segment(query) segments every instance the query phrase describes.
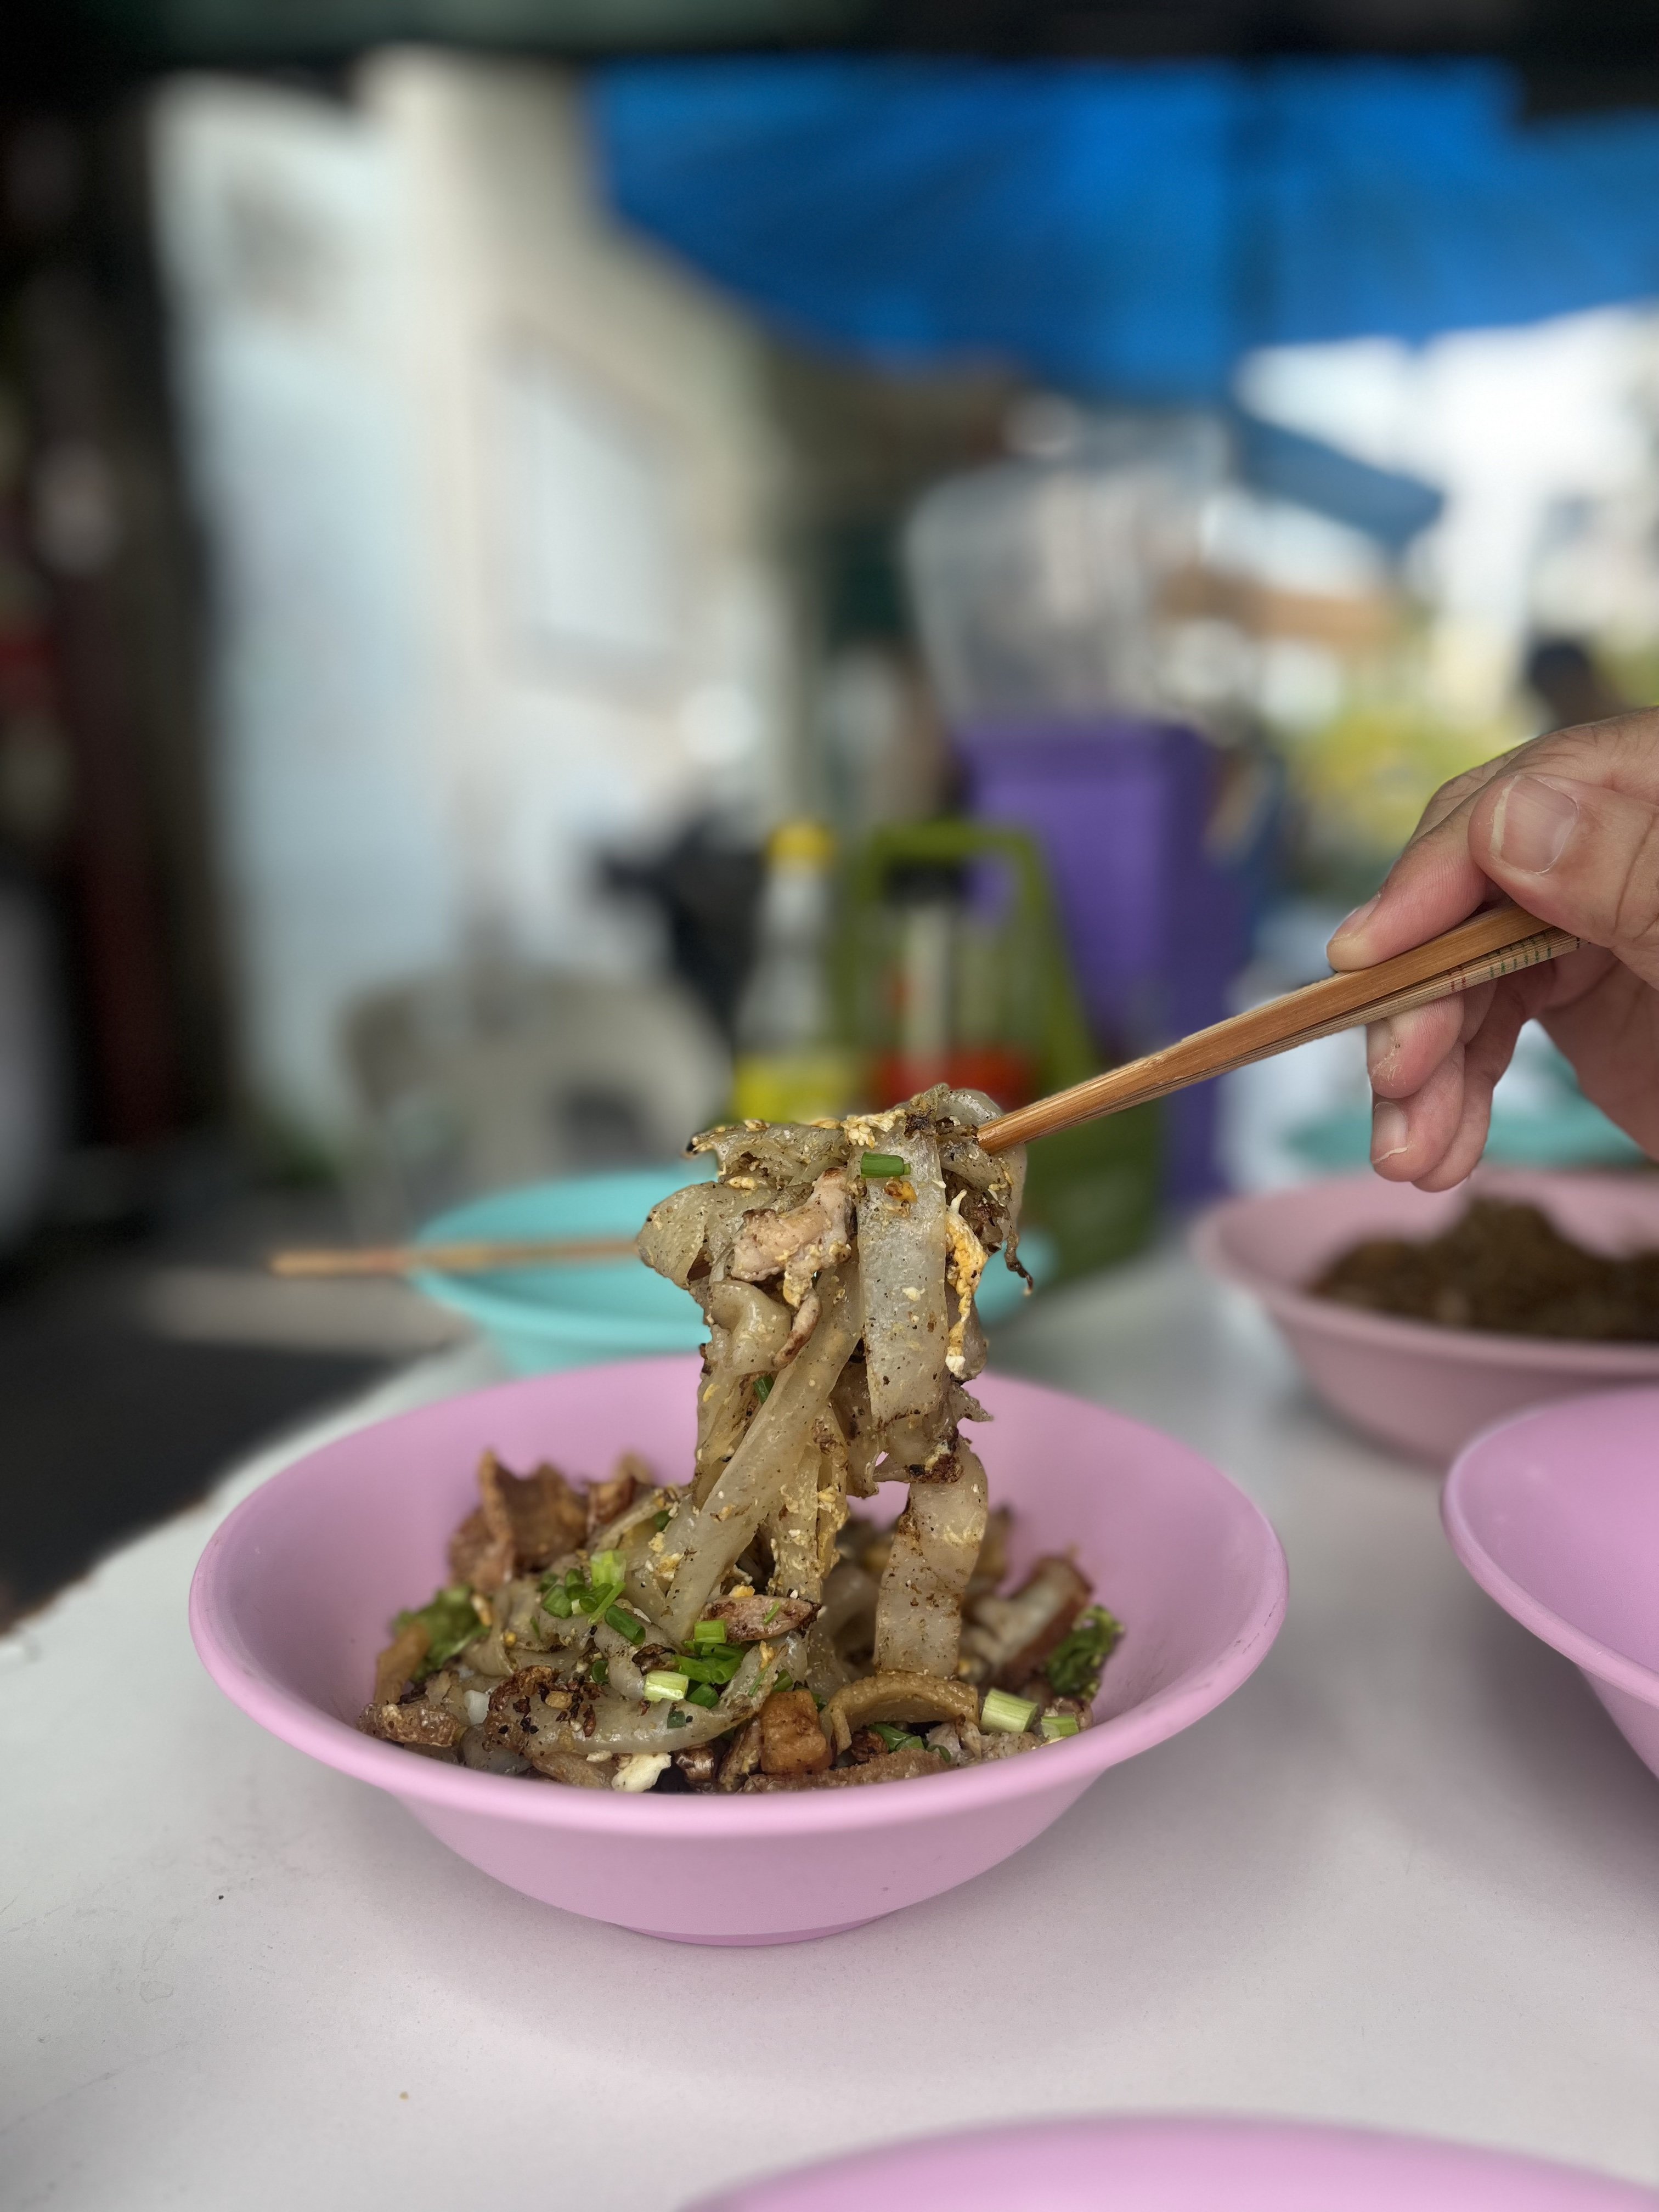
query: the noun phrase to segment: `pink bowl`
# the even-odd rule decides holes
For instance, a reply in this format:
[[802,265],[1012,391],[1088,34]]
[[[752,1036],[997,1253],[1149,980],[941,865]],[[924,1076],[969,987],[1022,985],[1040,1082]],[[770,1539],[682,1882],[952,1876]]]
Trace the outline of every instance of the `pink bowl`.
[[1443,1497],[1443,1519],[1453,1548],[1473,1577],[1513,1617],[1577,1666],[1646,1765],[1659,1774],[1659,1388],[1615,1392],[1540,1408],[1489,1431],[1465,1448],[1449,1473]]
[[219,1686],[262,1726],[313,1757],[391,1792],[439,1838],[486,1873],[539,1899],[645,1932],[706,1943],[767,1943],[835,1933],[945,1890],[994,1865],[1048,1827],[1104,1769],[1175,1735],[1224,1700],[1262,1661],[1283,1620],[1286,1572],[1278,1540],[1257,1508],[1214,1467],[1177,1442],[1101,1407],[1020,1382],[985,1378],[982,1397],[997,1419],[981,1443],[995,1496],[1018,1509],[1016,1559],[1071,1543],[1128,1631],[1105,1676],[1097,1726],[1078,1737],[989,1767],[867,1790],[732,1798],[581,1792],[483,1774],[419,1758],[355,1732],[386,1620],[441,1579],[445,1539],[467,1506],[478,1453],[489,1444],[514,1463],[549,1455],[575,1474],[605,1472],[622,1448],[635,1449],[665,1474],[690,1465],[697,1360],[678,1357],[550,1374],[430,1406],[343,1437],[279,1472],[230,1515],[209,1543],[193,1581],[190,1619],[198,1653]]
[[951,2212],[1655,2212],[1659,2197],[1636,2185],[1520,2156],[1380,2133],[1293,2124],[1194,2119],[1084,2119],[984,2130],[894,2146],[743,2186],[703,2201],[691,2212],[919,2212],[919,2208],[949,2207]]
[[1444,1465],[1469,1438],[1493,1423],[1532,1405],[1626,1382],[1659,1381],[1659,1345],[1577,1343],[1448,1328],[1363,1311],[1308,1294],[1304,1286],[1346,1247],[1370,1236],[1430,1237],[1462,1213],[1472,1192],[1540,1205],[1565,1233],[1593,1248],[1612,1252],[1659,1246],[1659,1176],[1481,1170],[1465,1188],[1431,1195],[1363,1173],[1222,1202],[1194,1224],[1194,1249],[1209,1270],[1255,1293],[1272,1315],[1317,1395],[1358,1427],[1434,1465]]

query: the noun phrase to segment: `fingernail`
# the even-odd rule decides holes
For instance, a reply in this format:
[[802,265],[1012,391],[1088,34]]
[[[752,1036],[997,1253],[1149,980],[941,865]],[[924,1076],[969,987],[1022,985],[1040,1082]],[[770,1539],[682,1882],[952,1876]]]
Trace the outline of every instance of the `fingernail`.
[[1381,896],[1379,892],[1351,911],[1338,926],[1333,934],[1330,942],[1363,927],[1378,904]]
[[1377,1099],[1373,1107],[1370,1151],[1370,1160],[1374,1166],[1407,1150],[1408,1131],[1407,1116],[1402,1108],[1395,1102]]
[[1535,776],[1522,775],[1511,779],[1500,791],[1492,818],[1492,842],[1495,857],[1508,866],[1526,873],[1544,873],[1559,860],[1579,815],[1578,804],[1568,793]]
[[1382,1072],[1398,1055],[1401,1041],[1400,1025],[1396,1020],[1391,1018],[1370,1024],[1367,1029],[1365,1044],[1368,1073],[1374,1076]]

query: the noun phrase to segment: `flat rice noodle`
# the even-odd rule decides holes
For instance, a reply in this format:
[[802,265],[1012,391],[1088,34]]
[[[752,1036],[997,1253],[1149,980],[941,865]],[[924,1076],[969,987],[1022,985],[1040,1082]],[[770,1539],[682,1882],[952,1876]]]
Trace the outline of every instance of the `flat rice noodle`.
[[[639,1700],[613,1693],[602,1696],[595,1704],[593,1733],[580,1734],[550,1719],[545,1734],[562,1748],[584,1754],[602,1752],[621,1755],[687,1750],[713,1740],[757,1715],[786,1665],[784,1653],[776,1647],[751,1646],[715,1710],[660,1701],[642,1707]],[[771,1656],[763,1661],[762,1650],[769,1650]]]
[[817,1601],[822,1589],[817,1543],[818,1493],[823,1468],[823,1455],[815,1425],[763,1525],[773,1559],[769,1587],[776,1595]]
[[955,1454],[957,1473],[952,1481],[915,1484],[894,1530],[891,1547],[881,1582],[876,1615],[874,1662],[877,1672],[907,1670],[933,1676],[955,1678],[962,1628],[962,1603],[985,1536],[988,1516],[986,1470],[972,1449],[958,1441]]
[[710,1364],[742,1377],[774,1371],[789,1334],[793,1317],[788,1307],[756,1285],[727,1279],[710,1286],[707,1310],[712,1329],[721,1334],[720,1351]]
[[880,1670],[848,1686],[831,1697],[821,1717],[838,1753],[847,1750],[853,1734],[874,1723],[908,1725],[950,1722],[959,1725],[976,1722],[979,1701],[972,1686],[963,1681],[942,1680],[912,1670]]
[[880,1485],[875,1469],[882,1451],[869,1399],[866,1367],[862,1358],[852,1358],[843,1370],[832,1395],[832,1407],[845,1441],[848,1455],[847,1489],[850,1498],[874,1497]]
[[720,1279],[745,1215],[776,1201],[767,1194],[735,1189],[716,1183],[694,1183],[670,1194],[651,1210],[635,1244],[645,1264],[690,1292],[705,1308],[709,1285]]
[[902,1112],[853,1121],[849,1126],[865,1146],[902,1158],[914,1199],[892,1194],[886,1182],[865,1180],[859,1197],[859,1238],[866,1378],[872,1417],[893,1469],[935,1464],[949,1448],[950,1434],[945,1413],[946,1355],[951,1317],[945,1280],[945,1195],[936,1145],[931,1133],[907,1133]]
[[848,1160],[849,1142],[840,1125],[739,1122],[705,1132],[694,1138],[689,1148],[693,1153],[713,1153],[722,1182],[739,1176],[754,1177],[757,1184],[786,1197],[804,1196],[823,1172]]
[[756,1413],[740,1446],[702,1504],[680,1507],[665,1531],[659,1565],[672,1563],[672,1575],[666,1593],[647,1606],[670,1641],[682,1644],[728,1570],[746,1549],[793,1471],[859,1333],[859,1268],[851,1263],[842,1270],[826,1270],[818,1281],[821,1315],[811,1336]]
[[793,1316],[787,1307],[755,1285],[724,1279],[709,1286],[705,1303],[711,1332],[705,1354],[705,1372],[698,1394],[698,1433],[693,1503],[702,1504],[738,1447],[752,1411],[751,1377],[774,1371],[790,1333]]

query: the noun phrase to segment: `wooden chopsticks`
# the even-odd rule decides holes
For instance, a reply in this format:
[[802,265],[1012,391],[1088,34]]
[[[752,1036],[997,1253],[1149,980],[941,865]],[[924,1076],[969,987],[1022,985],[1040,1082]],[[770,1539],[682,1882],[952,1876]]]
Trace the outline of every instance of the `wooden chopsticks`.
[[[980,1125],[981,1146],[993,1153],[1146,1103],[1322,1037],[1416,1008],[1577,950],[1578,939],[1507,902],[1487,910],[1427,943],[1365,969],[1340,973],[1224,1020],[1163,1049]],[[278,1252],[269,1261],[272,1272],[284,1277],[361,1277],[431,1271],[456,1273],[617,1260],[635,1253],[633,1238],[611,1237],[512,1243],[486,1242]]]
[[1413,1009],[1576,950],[1579,940],[1564,930],[1550,927],[1511,903],[1488,909],[1430,942],[1367,969],[1340,973],[1212,1025],[1163,1049],[981,1125],[981,1146],[994,1152],[1146,1103],[1324,1036]]
[[483,1272],[556,1264],[590,1263],[635,1256],[635,1243],[631,1236],[574,1239],[403,1245],[378,1248],[296,1249],[276,1252],[269,1261],[270,1272],[286,1278],[335,1278],[394,1275],[427,1270],[453,1273]]

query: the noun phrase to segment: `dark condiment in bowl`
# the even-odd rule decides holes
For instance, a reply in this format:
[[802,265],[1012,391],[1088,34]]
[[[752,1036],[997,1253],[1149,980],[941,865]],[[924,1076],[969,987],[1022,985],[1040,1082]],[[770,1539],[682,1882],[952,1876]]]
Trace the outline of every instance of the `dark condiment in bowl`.
[[1431,1239],[1374,1238],[1359,1243],[1338,1257],[1309,1286],[1313,1294],[1364,1309],[1452,1327],[1537,1337],[1596,1341],[1659,1341],[1659,1250],[1647,1249],[1617,1256],[1592,1251],[1563,1235],[1543,1212],[1532,1205],[1477,1198],[1449,1230]]

